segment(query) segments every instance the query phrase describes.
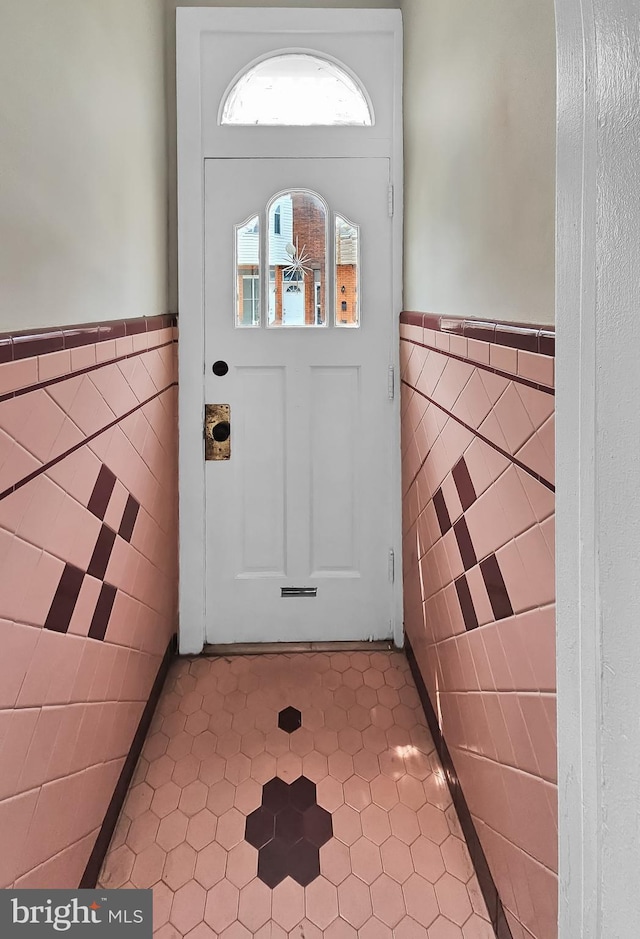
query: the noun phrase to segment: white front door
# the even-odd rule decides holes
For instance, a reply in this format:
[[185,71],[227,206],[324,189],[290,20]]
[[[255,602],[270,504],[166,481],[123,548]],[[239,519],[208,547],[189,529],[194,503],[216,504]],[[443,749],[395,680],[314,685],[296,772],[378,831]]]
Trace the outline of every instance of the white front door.
[[[389,159],[381,158],[228,159],[205,159],[205,402],[230,405],[230,460],[206,463],[206,637],[208,642],[360,640],[391,638],[393,626],[393,542],[394,538],[393,451],[395,403],[390,399],[389,366],[394,360],[392,269],[392,223],[388,207]],[[326,221],[326,257],[318,258],[319,226]],[[304,199],[319,209],[313,217],[302,217]],[[227,374],[213,374],[215,361],[228,364]]]

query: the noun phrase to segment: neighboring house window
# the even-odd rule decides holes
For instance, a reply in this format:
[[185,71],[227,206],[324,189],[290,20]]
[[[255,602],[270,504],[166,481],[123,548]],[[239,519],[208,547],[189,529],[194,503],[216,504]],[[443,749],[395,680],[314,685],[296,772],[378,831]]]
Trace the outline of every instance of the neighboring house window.
[[281,235],[281,210],[280,206],[277,206],[274,213],[274,235]]

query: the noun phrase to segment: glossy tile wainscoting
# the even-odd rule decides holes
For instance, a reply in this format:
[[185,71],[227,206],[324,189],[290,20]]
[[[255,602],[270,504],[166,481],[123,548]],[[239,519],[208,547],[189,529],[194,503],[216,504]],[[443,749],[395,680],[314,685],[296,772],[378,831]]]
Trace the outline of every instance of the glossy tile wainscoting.
[[548,329],[405,313],[401,318],[401,346],[405,627],[504,909],[514,939],[553,939],[557,934],[557,825],[555,717],[554,452],[554,337]]
[[2,642],[0,661],[0,887],[78,887],[168,644],[176,628],[176,523],[177,507],[176,328],[171,317],[157,317],[0,336],[0,622]]

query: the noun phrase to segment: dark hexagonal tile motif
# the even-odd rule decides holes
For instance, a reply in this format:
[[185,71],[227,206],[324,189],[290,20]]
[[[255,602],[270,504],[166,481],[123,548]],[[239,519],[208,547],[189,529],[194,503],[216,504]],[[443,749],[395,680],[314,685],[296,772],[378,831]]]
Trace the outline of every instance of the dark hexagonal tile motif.
[[319,849],[303,838],[302,840],[293,845],[289,853],[289,872],[291,877],[299,884],[304,887],[307,886],[320,875]]
[[318,848],[322,847],[332,836],[332,822],[331,815],[323,808],[315,804],[305,811],[303,815],[303,829],[305,839]]
[[316,804],[316,784],[304,776],[302,776],[292,782],[289,786],[291,804],[295,806],[298,810],[303,811]]
[[281,841],[274,839],[260,849],[258,856],[258,862],[257,875],[266,885],[273,889],[289,874],[289,858],[290,846]]
[[249,815],[246,822],[245,840],[255,848],[260,849],[274,838],[275,818],[274,813],[267,808],[261,806]]
[[258,877],[272,889],[289,875],[302,886],[308,886],[320,873],[319,850],[333,835],[331,814],[317,804],[315,783],[303,776],[289,784],[276,776],[263,786],[262,805],[247,817],[245,832],[245,840],[258,849]]
[[290,734],[301,727],[302,719],[301,712],[297,709],[290,706],[279,712],[278,719],[278,727]]
[[288,784],[282,779],[275,777],[263,786],[262,806],[271,810],[274,814],[288,804],[290,800]]
[[301,813],[290,804],[279,811],[275,818],[275,837],[289,845],[293,845],[303,837],[303,818]]

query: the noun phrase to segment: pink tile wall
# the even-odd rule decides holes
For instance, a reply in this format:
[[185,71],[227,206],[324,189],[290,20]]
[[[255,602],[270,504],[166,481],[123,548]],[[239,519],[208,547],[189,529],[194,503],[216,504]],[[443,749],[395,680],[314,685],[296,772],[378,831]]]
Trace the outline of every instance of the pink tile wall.
[[77,887],[83,873],[163,655],[176,626],[176,524],[177,506],[176,329],[161,329],[0,364],[0,628],[3,634],[0,667],[0,887]]
[[401,343],[405,626],[451,755],[515,939],[554,939],[557,935],[557,810],[556,787],[554,551],[554,358],[550,356],[434,330],[415,324],[401,323]]

